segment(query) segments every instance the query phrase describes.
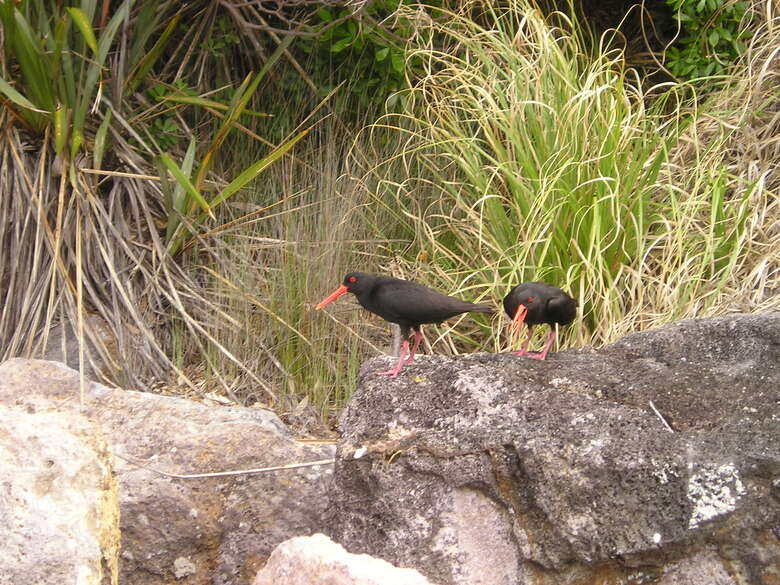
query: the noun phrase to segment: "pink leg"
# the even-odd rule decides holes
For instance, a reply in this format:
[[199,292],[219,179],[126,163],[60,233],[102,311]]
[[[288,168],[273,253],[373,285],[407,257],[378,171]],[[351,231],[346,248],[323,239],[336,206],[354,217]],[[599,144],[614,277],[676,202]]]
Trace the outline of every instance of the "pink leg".
[[556,337],[556,331],[554,326],[552,326],[548,338],[541,352],[540,353],[528,354],[528,357],[532,359],[545,360],[548,353],[553,344]]
[[396,377],[402,368],[404,363],[404,359],[407,353],[409,353],[409,344],[408,340],[404,340],[402,344],[400,353],[398,361],[393,369],[377,373],[377,375],[381,376],[385,376]]
[[421,332],[415,331],[414,340],[409,357],[403,362],[406,364],[412,363],[414,361],[414,357],[419,346],[422,338]]
[[528,333],[525,341],[519,351],[513,352],[516,355],[526,355],[528,346],[532,337],[533,330],[533,326],[528,326]]

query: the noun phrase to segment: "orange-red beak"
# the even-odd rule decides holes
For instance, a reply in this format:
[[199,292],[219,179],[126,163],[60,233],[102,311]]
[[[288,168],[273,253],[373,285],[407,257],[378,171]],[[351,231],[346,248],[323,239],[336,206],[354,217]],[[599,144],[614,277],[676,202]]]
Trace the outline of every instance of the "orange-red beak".
[[339,297],[348,292],[348,287],[342,284],[342,285],[327,297],[320,302],[315,308],[315,310],[319,310]]
[[510,327],[518,331],[523,323],[528,311],[527,306],[520,304],[512,321]]

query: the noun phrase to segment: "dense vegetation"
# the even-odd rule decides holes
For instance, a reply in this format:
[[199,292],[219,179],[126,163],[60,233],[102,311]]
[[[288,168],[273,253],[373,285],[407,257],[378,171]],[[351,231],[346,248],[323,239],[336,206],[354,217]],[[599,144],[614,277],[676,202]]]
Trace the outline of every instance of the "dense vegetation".
[[[675,41],[650,60],[666,81],[652,83],[625,57],[619,34],[594,32],[582,14],[544,13],[525,2],[370,2],[357,12],[339,3],[294,2],[268,13],[257,3],[83,2],[64,8],[42,0],[0,1],[2,28],[0,178],[0,357],[41,354],[52,322],[72,322],[96,347],[82,345],[82,361],[101,355],[108,381],[147,388],[159,383],[189,394],[215,390],[242,404],[269,404],[285,412],[309,405],[327,419],[344,403],[362,360],[387,349],[388,326],[343,300],[319,314],[311,309],[352,268],[417,279],[470,300],[497,302],[519,280],[546,280],[570,290],[580,300],[581,316],[562,336],[562,346],[606,343],[618,336],[685,317],[780,309],[780,146],[780,17],[771,3],[671,0],[679,25]],[[438,353],[506,350],[502,317],[470,316],[428,330],[424,346]]]

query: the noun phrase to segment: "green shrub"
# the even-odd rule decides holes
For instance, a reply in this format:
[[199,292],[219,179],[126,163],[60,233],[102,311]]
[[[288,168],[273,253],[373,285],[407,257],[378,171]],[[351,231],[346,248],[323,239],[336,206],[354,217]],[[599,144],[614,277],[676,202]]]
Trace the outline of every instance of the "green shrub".
[[666,55],[669,68],[674,75],[682,79],[691,79],[723,74],[745,50],[745,41],[750,32],[747,23],[753,18],[747,1],[698,0],[665,0],[676,12],[676,18],[680,26],[682,35],[678,45],[670,48]]
[[[653,98],[643,92],[643,80],[625,66],[621,53],[604,45],[595,53],[576,25],[562,17],[556,30],[527,1],[512,0],[501,8],[473,2],[459,12],[431,21],[448,50],[419,48],[420,61],[428,65],[428,75],[414,84],[407,96],[408,113],[387,115],[377,126],[396,129],[404,148],[369,171],[378,180],[377,201],[387,201],[412,232],[412,242],[399,250],[403,271],[436,287],[475,299],[500,299],[514,283],[540,279],[565,288],[580,300],[581,321],[564,331],[563,342],[600,345],[628,332],[680,318],[718,312],[729,295],[761,298],[743,283],[766,271],[766,261],[751,255],[753,250],[778,250],[780,238],[761,228],[779,209],[759,173],[730,165],[734,142],[751,135],[756,110],[778,100],[776,78],[753,82],[743,73],[741,87],[715,92],[707,100],[687,102],[688,85],[669,85],[667,94]],[[505,349],[499,320],[479,331],[441,327],[435,344],[461,351]],[[754,109],[743,113],[739,102],[750,99]]]
[[406,86],[407,70],[410,66],[406,46],[407,40],[415,34],[415,23],[409,12],[403,11],[399,12],[399,8],[413,5],[411,0],[376,0],[368,3],[358,13],[351,5],[341,9],[323,7],[316,12],[317,24],[312,27],[313,32],[321,31],[320,35],[303,43],[301,48],[312,57],[311,68],[312,74],[323,95],[343,81],[347,81],[346,88],[364,106],[375,106],[382,103],[387,97]]

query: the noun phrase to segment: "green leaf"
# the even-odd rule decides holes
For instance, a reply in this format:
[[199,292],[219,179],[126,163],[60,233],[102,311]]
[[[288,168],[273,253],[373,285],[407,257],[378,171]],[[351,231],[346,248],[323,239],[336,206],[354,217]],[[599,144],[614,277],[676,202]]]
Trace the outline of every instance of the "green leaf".
[[73,125],[74,136],[83,131],[87,110],[95,98],[95,89],[103,67],[107,59],[108,53],[119,27],[129,14],[130,0],[125,0],[116,11],[102,32],[98,44],[98,50],[94,61],[90,61],[88,67],[78,99],[78,103],[74,106]]
[[716,46],[720,39],[720,35],[717,29],[711,31],[708,37],[708,41],[711,46],[714,47]]
[[170,157],[167,153],[162,153],[159,157],[160,160],[171,173],[179,184],[186,192],[200,207],[209,217],[214,218],[211,208],[207,202],[189,179]]
[[[197,106],[205,108],[209,108],[221,111],[229,110],[229,106],[223,103],[195,96],[189,96],[177,94],[157,96],[158,101],[167,101]],[[270,117],[271,115],[267,113],[248,110],[244,110],[242,114],[258,117]]]
[[158,15],[156,3],[149,0],[142,0],[140,3],[140,9],[136,11],[132,23],[133,27],[132,32],[129,36],[131,41],[130,46],[128,62],[136,66],[149,51],[146,47],[148,41],[152,34],[159,35],[159,19],[166,13],[162,12]]
[[131,70],[125,82],[125,87],[124,91],[125,95],[133,93],[141,82],[157,61],[177,26],[182,15],[183,8],[173,16],[166,26],[164,30],[152,47],[138,62]]
[[391,60],[392,68],[399,74],[404,72],[405,68],[405,59],[403,54],[399,53],[393,52],[391,56]]
[[184,173],[188,176],[190,176],[192,172],[194,162],[194,158],[196,150],[196,141],[195,137],[191,137],[189,145],[184,157],[182,164],[182,169]]
[[89,19],[85,13],[80,8],[74,7],[66,7],[66,11],[68,12],[87,43],[88,47],[92,50],[93,54],[97,55],[98,51],[98,44]]
[[384,47],[384,48],[377,50],[375,54],[375,59],[377,62],[381,62],[385,60],[388,56],[390,52],[390,48],[388,47]]
[[[166,229],[166,242],[170,244],[169,253],[175,253],[174,247],[178,247],[179,243],[174,242],[174,236],[181,223],[181,217],[190,215],[194,210],[191,205],[192,199],[188,196],[184,187],[178,182],[172,190],[168,184],[166,195],[168,196],[171,213],[169,213]],[[182,173],[186,176],[191,176],[196,146],[196,142],[194,137],[192,137],[182,163]],[[162,175],[168,177],[163,168]]]
[[74,126],[71,126],[71,138],[70,159],[74,160],[80,148],[84,141],[84,135],[82,129]]
[[196,175],[196,185],[201,186],[207,172],[216,153],[233,127],[234,122],[244,113],[249,101],[262,80],[270,69],[287,49],[295,37],[291,35],[284,38],[277,48],[266,61],[264,65],[251,82],[248,75],[234,95],[226,115],[216,133],[212,143],[204,155]]
[[[81,9],[87,16],[89,21],[91,22],[94,20],[97,10],[97,6],[98,0],[80,0],[79,4],[80,4]],[[71,3],[75,4],[78,3],[74,1]]]
[[12,86],[1,77],[0,78],[0,91],[8,97],[11,101],[24,108],[40,113],[51,113],[46,110],[39,109]]
[[14,54],[19,63],[29,98],[41,109],[51,112],[55,106],[55,97],[52,85],[50,72],[47,68],[47,61],[43,56],[40,41],[36,36],[27,21],[18,9],[14,9],[14,16],[12,41]]
[[331,53],[338,53],[349,47],[352,42],[352,37],[347,37],[342,39],[331,45],[330,50]]
[[[299,141],[311,131],[312,127],[302,131],[267,155],[243,171],[232,181],[212,200],[208,209],[210,217],[212,210],[239,191],[263,172],[269,166],[285,154]],[[169,253],[172,255],[177,253],[183,246],[185,234],[180,234],[169,246]],[[205,221],[206,214],[202,214],[194,220],[195,226]],[[163,161],[167,167],[169,164],[176,165],[168,157],[169,162]]]
[[316,13],[320,20],[326,23],[330,22],[334,20],[334,16],[332,12],[326,8],[320,8]]
[[211,203],[212,208],[217,206],[237,192],[262,173],[269,166],[287,153],[291,148],[311,131],[310,127],[297,134],[291,139],[278,147],[262,159],[256,162],[246,169],[227,185]]
[[77,88],[77,77],[74,71],[74,62],[81,62],[81,57],[76,56],[68,42],[72,19],[64,16],[57,20],[54,28],[53,39],[54,47],[51,53],[52,57],[51,61],[52,67],[51,76],[57,85],[56,94],[59,101],[68,105],[72,108],[76,102]]
[[54,111],[53,119],[54,125],[55,152],[59,155],[63,152],[66,145],[66,141],[68,137],[68,109],[61,104],[58,104]]
[[229,109],[228,105],[223,103],[195,96],[190,96],[178,94],[171,94],[167,95],[159,95],[154,97],[159,101],[166,101],[197,106],[205,108],[209,108],[221,111],[225,111]]
[[112,111],[108,109],[95,135],[95,142],[93,150],[93,164],[95,169],[101,169],[103,157],[106,149],[107,141],[107,134],[112,117]]

